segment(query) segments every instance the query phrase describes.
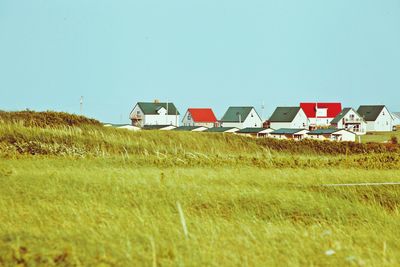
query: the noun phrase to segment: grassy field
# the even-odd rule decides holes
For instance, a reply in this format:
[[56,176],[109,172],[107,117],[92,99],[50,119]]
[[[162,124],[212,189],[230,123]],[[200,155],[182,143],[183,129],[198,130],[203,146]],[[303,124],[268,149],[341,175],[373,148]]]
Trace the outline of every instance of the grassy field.
[[400,266],[400,213],[400,186],[327,187],[323,184],[343,183],[400,181],[399,152],[365,152],[346,147],[345,152],[331,155],[312,143],[302,146],[315,145],[314,149],[292,152],[274,143],[261,143],[254,139],[222,134],[147,132],[133,133],[128,131],[91,127],[45,129],[14,124],[2,124],[0,130],[0,266],[143,266]]
[[392,137],[397,137],[397,138],[400,143],[400,129],[396,130],[398,131],[386,132],[379,132],[369,133],[363,136],[362,137],[361,141],[365,143],[368,142],[386,142],[390,141]]

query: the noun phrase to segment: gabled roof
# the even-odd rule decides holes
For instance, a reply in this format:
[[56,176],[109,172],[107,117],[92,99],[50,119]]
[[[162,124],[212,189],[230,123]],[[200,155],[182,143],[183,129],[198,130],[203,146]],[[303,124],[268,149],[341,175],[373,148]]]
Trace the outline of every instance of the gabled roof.
[[273,131],[272,129],[268,128],[254,128],[248,127],[250,128],[245,128],[238,131],[237,133],[259,133],[264,131],[268,132],[269,131]]
[[225,132],[231,130],[235,130],[233,129],[239,130],[238,128],[234,127],[214,127],[212,128],[211,128],[205,131],[206,132]]
[[358,109],[357,111],[360,115],[362,117],[367,121],[375,121],[378,117],[381,112],[385,107],[384,105],[361,105]]
[[206,129],[205,127],[201,126],[182,126],[178,127],[172,130],[175,131],[192,131],[200,128],[204,128]]
[[308,131],[305,129],[298,129],[286,128],[283,128],[276,130],[270,133],[273,134],[295,134],[302,131]]
[[194,122],[215,123],[217,120],[212,109],[210,108],[189,108],[188,111],[191,115]]
[[155,115],[159,114],[156,112],[161,108],[165,108],[167,111],[168,109],[168,115],[180,115],[179,111],[177,109],[173,103],[169,102],[160,103],[150,102],[138,102],[137,104],[145,115]]
[[241,122],[243,122],[248,116],[251,111],[254,107],[229,107],[227,111],[225,113],[221,120],[221,122],[239,122],[239,117],[241,118]]
[[176,128],[175,126],[169,125],[145,125],[141,128],[144,130],[159,130],[165,128],[171,127],[172,128]]
[[274,112],[271,116],[269,120],[271,122],[292,122],[300,110],[300,107],[277,107]]
[[320,135],[329,134],[333,134],[340,131],[345,131],[354,134],[356,133],[349,131],[345,129],[338,129],[332,128],[328,128],[326,129],[318,129],[311,131],[306,134],[311,135]]
[[318,116],[318,118],[334,118],[341,112],[342,108],[341,103],[324,103],[315,102],[311,103],[300,103],[300,106],[303,110],[308,118],[316,118],[317,112],[317,108],[320,109],[327,109],[327,116]]
[[341,130],[340,129],[330,128],[326,129],[318,129],[308,132],[308,135],[316,135],[331,134],[336,132]]
[[335,124],[339,122],[339,121],[343,119],[343,118],[348,112],[352,110],[352,111],[360,117],[362,118],[362,117],[355,109],[351,108],[344,108],[331,122],[331,124]]
[[400,119],[400,112],[392,112],[393,116],[397,118],[398,119]]

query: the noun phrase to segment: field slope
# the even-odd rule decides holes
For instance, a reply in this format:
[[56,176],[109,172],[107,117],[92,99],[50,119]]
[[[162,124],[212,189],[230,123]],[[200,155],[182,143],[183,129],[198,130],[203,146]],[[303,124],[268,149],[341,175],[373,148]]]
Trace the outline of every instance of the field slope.
[[324,184],[400,181],[398,147],[377,144],[354,146],[349,144],[337,145],[318,143],[277,143],[229,135],[204,133],[148,132],[133,133],[125,130],[106,129],[96,125],[64,126],[45,128],[7,121],[0,125],[0,266],[98,266],[364,266],[400,266],[400,233],[400,186],[328,187]]

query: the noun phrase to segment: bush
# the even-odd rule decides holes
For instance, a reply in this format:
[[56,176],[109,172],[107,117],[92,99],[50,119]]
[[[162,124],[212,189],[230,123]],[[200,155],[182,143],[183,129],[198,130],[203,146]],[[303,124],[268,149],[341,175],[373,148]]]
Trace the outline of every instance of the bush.
[[292,153],[327,154],[333,155],[344,154],[358,154],[375,153],[396,152],[400,152],[400,148],[399,145],[393,143],[382,144],[384,143],[370,143],[362,144],[364,143],[346,142],[339,142],[323,141],[306,139],[301,141],[287,140],[278,140],[270,138],[256,140],[262,146],[268,148],[272,150]]
[[391,139],[391,143],[394,144],[398,144],[398,140],[396,136],[392,136]]
[[28,110],[26,111],[8,112],[0,111],[0,122],[7,123],[21,123],[27,127],[36,127],[45,128],[50,127],[71,126],[94,125],[100,126],[101,124],[99,121],[82,116],[63,112],[56,112],[52,111],[38,112]]

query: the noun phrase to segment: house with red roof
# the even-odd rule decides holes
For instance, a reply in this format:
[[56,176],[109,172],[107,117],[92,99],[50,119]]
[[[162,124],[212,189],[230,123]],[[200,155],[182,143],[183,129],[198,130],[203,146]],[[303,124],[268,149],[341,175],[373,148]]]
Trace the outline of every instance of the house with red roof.
[[310,103],[300,103],[300,106],[303,110],[309,120],[309,124],[311,128],[320,127],[324,127],[329,126],[331,121],[342,111],[342,107],[341,103],[329,103],[315,102]]
[[189,108],[185,114],[182,120],[182,121],[183,126],[202,126],[210,128],[215,127],[217,123],[217,119],[212,109],[210,108]]

